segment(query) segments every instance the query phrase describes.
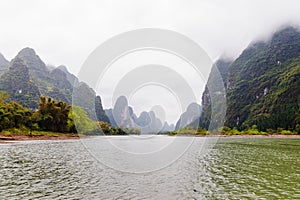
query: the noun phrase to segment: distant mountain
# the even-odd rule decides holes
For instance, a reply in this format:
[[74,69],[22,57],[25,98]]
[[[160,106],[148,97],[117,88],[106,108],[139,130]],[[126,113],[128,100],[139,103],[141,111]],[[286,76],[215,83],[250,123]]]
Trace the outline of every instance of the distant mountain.
[[133,113],[132,109],[128,106],[128,102],[126,97],[124,96],[119,96],[117,100],[112,111],[112,114],[116,123],[116,124],[118,127],[129,128],[134,128],[135,126],[134,120],[133,117]]
[[[47,67],[33,49],[27,47],[21,50],[9,65],[10,66],[6,73],[3,74],[0,79],[0,90],[4,90],[11,95],[12,99],[18,102],[24,106],[32,109],[36,109],[38,105],[39,97],[41,95],[54,98],[54,99],[63,101],[69,104],[73,103],[75,105],[82,107],[88,114],[91,119],[109,122],[108,118],[103,110],[100,97],[86,84],[78,81],[77,77],[70,73],[65,66],[60,66],[56,68],[51,67]],[[4,64],[4,70],[7,64],[6,60],[0,57],[0,66]]]
[[175,129],[176,130],[178,130],[180,128],[185,127],[189,125],[195,121],[196,120],[198,120],[201,114],[202,109],[201,106],[196,103],[191,103],[187,108],[187,110],[182,114],[181,115],[179,119],[176,124]]
[[[232,127],[236,127],[240,129],[244,129],[253,125],[257,125],[260,130],[265,130],[269,128],[275,129],[279,128],[290,129],[294,129],[296,124],[300,124],[300,31],[292,27],[288,27],[276,32],[268,42],[258,42],[250,44],[234,62],[228,65],[227,73],[223,74],[224,77],[227,97],[227,108],[225,125]],[[210,106],[207,95],[205,91],[202,99],[204,108],[204,112],[201,118],[202,125],[207,126],[209,121],[204,121],[210,119],[208,110]]]
[[118,126],[115,120],[114,121],[113,110],[111,107],[110,109],[106,109],[104,110],[106,115],[108,118],[110,122],[111,126],[115,127],[119,127]]
[[[142,134],[154,133],[158,133],[159,132],[163,129],[164,125],[161,121],[162,120],[158,119],[153,111],[148,112],[144,111],[141,113],[139,117],[138,117],[134,114],[133,110],[128,104],[127,98],[124,96],[120,96],[117,100],[113,108],[114,109],[109,109],[105,110],[106,115],[107,115],[112,126],[118,127],[129,128],[136,128],[140,129]],[[172,129],[172,127],[167,127],[165,128]]]
[[5,59],[5,58],[0,52],[0,76],[9,70],[9,61]]
[[170,125],[166,122],[165,122],[160,132],[163,132],[161,133],[166,132],[170,132],[175,130],[175,128],[174,124],[170,124]]

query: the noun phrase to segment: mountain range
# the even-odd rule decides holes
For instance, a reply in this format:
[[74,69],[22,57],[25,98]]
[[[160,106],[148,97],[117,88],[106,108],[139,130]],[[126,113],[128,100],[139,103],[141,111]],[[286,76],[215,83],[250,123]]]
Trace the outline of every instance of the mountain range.
[[201,106],[193,102],[180,117],[175,126],[161,121],[153,111],[143,112],[138,116],[133,112],[133,108],[129,106],[126,97],[122,96],[118,98],[113,108],[105,110],[103,109],[101,99],[92,88],[72,74],[63,65],[56,67],[46,65],[32,48],[23,48],[11,61],[6,60],[4,56],[0,53],[0,90],[5,91],[10,95],[10,100],[16,101],[22,105],[33,110],[37,109],[40,96],[42,95],[82,107],[91,119],[111,123],[111,126],[129,128],[140,128],[143,133],[171,131],[190,125],[195,126],[199,125],[205,129],[217,128],[223,124],[229,127],[241,130],[249,128],[255,125],[261,130],[284,128],[288,130],[294,130],[296,126],[300,126],[300,31],[293,27],[287,27],[274,33],[270,40],[253,42],[235,59],[226,59],[222,58],[216,61],[211,70],[202,98]]
[[91,119],[101,121],[110,122],[103,109],[100,96],[96,96],[96,92],[85,83],[80,81],[63,66],[60,66],[56,68],[47,67],[45,63],[40,58],[33,49],[27,47],[21,50],[11,62],[8,61],[0,54],[0,71],[1,75],[0,80],[0,90],[7,92],[10,96],[10,100],[13,100],[28,108],[35,110],[38,106],[38,102],[41,95],[53,98],[60,101],[63,101],[69,104],[72,103],[83,108]]
[[153,133],[173,131],[174,129],[174,125],[170,125],[166,122],[162,122],[156,115],[154,111],[148,111],[150,112],[142,111],[138,118],[137,116],[133,111],[132,107],[129,106],[127,98],[124,96],[120,96],[116,101],[113,108],[105,110],[106,114],[108,117],[110,121],[112,126],[119,127],[127,128],[131,129],[136,128],[140,129],[142,134],[146,134]]

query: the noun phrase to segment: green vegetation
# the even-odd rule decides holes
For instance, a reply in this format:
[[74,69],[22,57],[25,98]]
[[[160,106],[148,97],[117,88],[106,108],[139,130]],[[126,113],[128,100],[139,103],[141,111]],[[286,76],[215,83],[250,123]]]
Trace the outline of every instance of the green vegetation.
[[101,121],[110,122],[102,107],[101,98],[97,96],[94,90],[90,88],[85,82],[79,82],[78,78],[73,75],[74,74],[69,73],[66,67],[61,66],[54,69],[49,69],[32,48],[23,48],[18,54],[10,63],[0,56],[0,76],[1,74],[0,83],[0,90],[7,92],[10,96],[9,101],[15,101],[25,107],[32,110],[36,110],[41,96],[47,96],[60,102],[64,102],[69,105],[71,103],[84,109],[87,113],[90,119],[97,121]]
[[30,132],[32,135],[32,131],[45,131],[65,133],[73,131],[70,121],[72,121],[72,119],[68,117],[69,113],[71,107],[66,105],[67,104],[61,101],[57,102],[51,98],[41,97],[38,109],[35,111],[26,108],[14,101],[5,102],[9,97],[8,93],[0,92],[0,131],[7,130],[16,133],[23,132],[25,133]]
[[[225,125],[231,128],[230,134],[257,134],[258,131],[261,134],[267,133],[271,130],[279,134],[288,134],[299,133],[300,115],[300,33],[296,28],[288,27],[274,34],[271,40],[267,42],[260,42],[252,44],[246,49],[242,53],[235,61],[226,63],[218,61],[216,65],[224,81],[224,85],[226,89],[226,105],[227,107],[225,121]],[[216,76],[216,72],[212,69],[207,86],[202,98],[203,112],[200,121],[200,126],[207,128],[210,124],[214,124],[213,119],[220,122],[218,116],[222,116],[218,107],[218,103],[224,92],[218,90],[216,86],[220,84],[214,80]],[[218,91],[221,95],[214,95]],[[212,116],[212,109],[216,115]],[[252,128],[254,124],[258,130]],[[209,92],[207,88],[212,89]],[[211,102],[216,103],[213,106]]]
[[267,129],[267,131],[260,131],[256,125],[254,125],[250,128],[246,129],[242,131],[240,131],[236,128],[234,128],[232,129],[226,126],[222,127],[220,130],[221,134],[224,135],[261,135],[273,135],[277,134],[282,135],[295,135],[299,134],[298,132],[289,130],[285,130],[282,128],[278,128],[277,130],[271,129]]
[[136,134],[140,134],[140,129],[130,129],[124,128],[124,129],[112,127],[109,123],[101,121],[99,122],[94,121],[89,118],[87,112],[79,106],[75,106],[67,105],[67,103],[42,96],[40,98],[38,109],[34,111],[26,108],[14,101],[6,101],[10,99],[8,94],[4,92],[0,92],[0,131],[2,135],[7,135],[11,133],[18,134],[43,135],[54,136],[57,134],[66,133],[78,133],[88,135],[117,135]]
[[128,135],[126,134],[135,135],[139,135],[141,133],[140,129],[134,128],[128,129],[130,128],[120,128],[112,127],[109,123],[101,121],[98,123],[100,127],[104,134],[109,135]]
[[[224,126],[217,131],[207,131],[206,129],[199,127],[196,130],[194,127],[190,126],[183,128],[181,128],[177,131],[172,131],[167,134],[171,136],[178,135],[201,136],[212,135],[225,135],[229,136],[236,135],[276,135],[274,134],[283,135],[295,135],[300,134],[298,131],[300,130],[298,129],[293,131],[289,130],[284,130],[283,128],[279,128],[276,130],[271,129],[267,129],[267,131],[259,131],[257,125],[252,125],[252,127],[244,130],[240,131],[235,127],[232,129],[226,126]],[[300,128],[300,125],[297,125],[298,128]]]
[[177,131],[173,131],[168,133],[168,135],[172,136],[175,135],[181,135],[202,136],[208,135],[210,133],[207,130],[200,127],[199,126],[196,130],[193,126],[188,126],[186,127],[177,129],[179,130]]

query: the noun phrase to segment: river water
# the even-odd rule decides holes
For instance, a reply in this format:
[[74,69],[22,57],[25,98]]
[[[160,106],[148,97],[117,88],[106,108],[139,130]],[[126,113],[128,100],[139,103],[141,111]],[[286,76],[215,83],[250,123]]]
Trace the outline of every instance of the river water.
[[300,139],[259,138],[228,138],[216,139],[181,137],[156,136],[141,139],[138,137],[120,136],[118,137],[102,137],[80,140],[48,141],[30,141],[7,144],[0,144],[0,199],[300,199]]

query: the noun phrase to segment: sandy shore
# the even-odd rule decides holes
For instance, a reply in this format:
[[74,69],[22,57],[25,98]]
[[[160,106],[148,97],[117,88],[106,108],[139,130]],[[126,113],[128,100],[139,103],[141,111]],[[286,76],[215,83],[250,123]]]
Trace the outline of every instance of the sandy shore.
[[27,135],[13,134],[5,135],[1,135],[0,133],[0,143],[5,143],[13,141],[18,141],[35,140],[61,140],[74,139],[78,139],[80,138],[79,135],[75,134],[70,134],[52,135],[31,135],[33,136]]

